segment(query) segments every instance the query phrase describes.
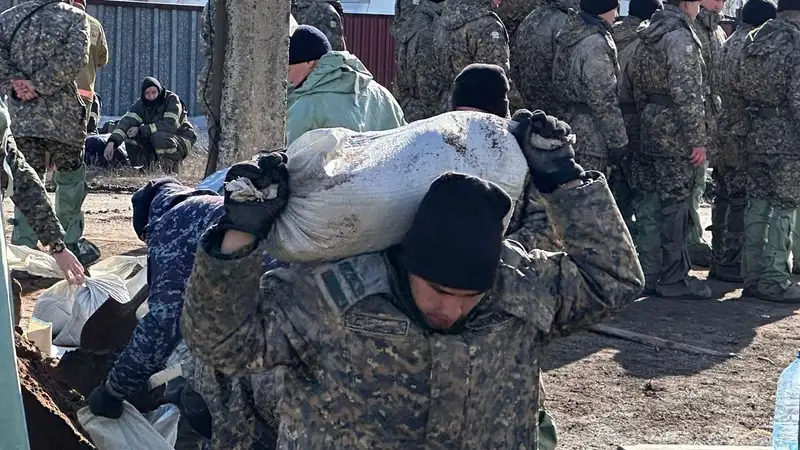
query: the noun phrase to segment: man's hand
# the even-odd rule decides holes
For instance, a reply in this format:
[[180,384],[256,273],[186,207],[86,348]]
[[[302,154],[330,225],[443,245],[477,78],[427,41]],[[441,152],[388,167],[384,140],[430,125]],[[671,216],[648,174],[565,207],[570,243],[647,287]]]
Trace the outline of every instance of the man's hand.
[[516,137],[527,161],[531,174],[531,180],[536,188],[543,193],[551,193],[561,185],[579,178],[584,171],[582,167],[575,163],[575,153],[573,147],[574,137],[568,124],[538,110],[532,113],[527,110],[518,110],[511,119],[516,123],[511,133]]
[[127,130],[127,136],[132,139],[136,137],[139,133],[139,128],[137,127],[132,127]]
[[[260,153],[253,160],[235,164],[231,167],[226,176],[224,198],[225,214],[219,225],[224,229],[238,231],[242,233],[226,233],[239,236],[244,233],[260,238],[266,237],[274,221],[285,207],[289,197],[288,172],[286,167],[287,157],[283,152]],[[234,239],[239,243],[250,239]]]
[[18,98],[24,101],[30,101],[38,97],[38,94],[33,87],[32,83],[28,80],[11,80],[12,87],[13,87]]
[[109,141],[104,150],[104,157],[107,161],[111,162],[113,159],[115,148],[114,143]]
[[53,253],[52,255],[61,271],[63,272],[68,283],[75,285],[81,285],[85,281],[84,268],[77,258],[69,249],[65,248],[64,250],[58,253]]
[[109,386],[107,381],[104,380],[100,385],[93,390],[88,399],[87,402],[92,413],[98,416],[114,419],[119,419],[123,413],[123,403],[124,397],[116,392]]
[[706,160],[706,151],[705,147],[693,147],[690,160],[693,166],[698,167],[702,166]]

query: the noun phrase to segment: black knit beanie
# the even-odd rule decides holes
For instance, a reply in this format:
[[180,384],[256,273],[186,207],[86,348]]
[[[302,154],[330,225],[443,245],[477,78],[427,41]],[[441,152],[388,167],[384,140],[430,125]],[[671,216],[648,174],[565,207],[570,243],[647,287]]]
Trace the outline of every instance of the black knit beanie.
[[290,38],[289,57],[289,65],[318,60],[324,55],[332,50],[329,40],[320,30],[312,26],[306,25],[300,25],[295,31]]
[[661,0],[631,0],[628,7],[628,12],[629,14],[642,20],[650,20],[655,11],[658,10],[663,9],[663,4]]
[[772,2],[764,0],[748,0],[742,10],[742,20],[743,22],[753,26],[758,27],[768,20],[776,18],[777,12],[777,8]]
[[468,107],[478,109],[501,117],[508,118],[510,114],[507,95],[509,91],[509,83],[503,68],[496,65],[475,63],[467,66],[458,74],[454,81],[451,97],[451,107],[454,111],[457,107]]
[[163,185],[168,184],[173,184],[182,185],[179,181],[173,178],[166,177],[164,178],[156,179],[149,182],[134,193],[131,199],[133,213],[132,216],[133,227],[137,236],[141,237],[145,231],[149,220],[151,206],[154,199]]
[[484,292],[492,288],[500,259],[504,229],[504,218],[511,208],[511,199],[499,186],[468,175],[449,172],[436,179],[421,202],[412,226],[401,245],[398,259],[407,271],[428,281],[449,288]]
[[777,11],[778,12],[789,10],[800,11],[800,0],[778,0]]
[[590,14],[598,15],[606,13],[610,11],[619,7],[619,0],[580,0],[580,9]]

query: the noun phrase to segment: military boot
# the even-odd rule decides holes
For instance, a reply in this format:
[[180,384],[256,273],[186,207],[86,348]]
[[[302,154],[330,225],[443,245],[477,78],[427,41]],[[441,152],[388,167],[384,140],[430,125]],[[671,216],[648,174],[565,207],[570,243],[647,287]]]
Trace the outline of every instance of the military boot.
[[759,284],[753,296],[761,300],[779,303],[800,304],[800,284],[792,282],[791,280],[787,280],[778,285],[771,283],[759,283]]
[[689,275],[685,280],[667,285],[659,283],[657,291],[659,297],[668,298],[693,299],[704,300],[713,298],[713,292],[707,284],[695,277]]
[[67,244],[66,246],[77,258],[82,265],[87,268],[99,260],[101,255],[100,249],[90,241],[82,237],[74,244]]
[[704,242],[690,244],[688,247],[689,258],[692,265],[706,268],[711,267],[713,259],[713,252],[710,246]]
[[743,283],[744,279],[741,275],[741,266],[719,265],[715,265],[709,272],[708,278],[730,283]]

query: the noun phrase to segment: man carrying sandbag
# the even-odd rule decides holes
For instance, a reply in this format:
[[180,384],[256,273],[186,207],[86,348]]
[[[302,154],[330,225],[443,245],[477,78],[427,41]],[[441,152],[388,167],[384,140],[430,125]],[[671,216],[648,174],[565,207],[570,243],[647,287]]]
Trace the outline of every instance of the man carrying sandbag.
[[389,91],[374,80],[372,75],[354,54],[344,51],[332,53],[330,43],[323,33],[312,26],[300,25],[290,39],[288,76],[289,86],[287,103],[288,108],[286,132],[289,145],[304,133],[315,129],[341,127],[356,131],[383,131],[405,125],[402,109]]
[[314,449],[394,449],[401,447],[480,449],[537,448],[538,392],[539,360],[549,339],[585,328],[626,307],[642,291],[644,279],[631,239],[602,174],[585,171],[575,163],[570,126],[540,112],[520,111],[515,129],[537,189],[546,196],[551,219],[564,237],[564,253],[527,252],[511,241],[503,241],[503,220],[511,208],[511,199],[497,186],[469,176],[449,172],[435,180],[419,206],[412,226],[399,246],[330,263],[298,265],[272,271],[261,277],[257,270],[267,233],[285,206],[289,195],[285,154],[275,153],[232,166],[227,179],[247,178],[256,188],[274,194],[263,200],[242,201],[226,191],[224,217],[203,236],[187,290],[181,327],[192,353],[228,376],[247,375],[280,366],[286,367],[284,396],[280,405],[279,448]]

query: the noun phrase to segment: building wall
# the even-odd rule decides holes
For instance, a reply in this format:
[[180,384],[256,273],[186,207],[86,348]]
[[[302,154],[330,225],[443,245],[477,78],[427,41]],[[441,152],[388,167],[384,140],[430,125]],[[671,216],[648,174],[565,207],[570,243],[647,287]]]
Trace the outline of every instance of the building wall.
[[394,81],[395,71],[395,43],[390,31],[393,16],[379,15],[345,14],[344,23],[346,42],[349,51],[358,57],[373,75],[376,81],[391,90]]

